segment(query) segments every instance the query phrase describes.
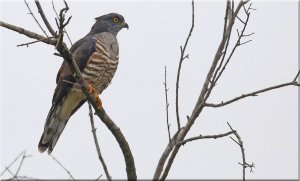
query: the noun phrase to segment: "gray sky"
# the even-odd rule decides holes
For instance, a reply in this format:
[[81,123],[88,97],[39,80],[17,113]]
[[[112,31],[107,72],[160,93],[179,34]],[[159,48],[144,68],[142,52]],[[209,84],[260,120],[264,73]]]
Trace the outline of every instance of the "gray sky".
[[[96,1],[70,1],[68,15],[74,16],[66,29],[74,42],[89,32],[95,17],[112,12],[121,13],[125,18],[131,29],[121,31],[118,36],[120,48],[120,63],[112,83],[101,96],[106,111],[121,129],[130,144],[135,160],[138,178],[152,178],[157,163],[168,141],[166,123],[163,80],[164,76],[164,66],[167,65],[170,109],[171,133],[175,132],[177,127],[175,121],[175,83],[180,51],[179,46],[183,44],[191,24],[191,5],[189,1],[141,1]],[[1,89],[1,148],[0,171],[24,149],[34,156],[26,160],[20,174],[39,178],[68,178],[67,174],[46,154],[39,154],[37,147],[50,106],[55,85],[56,75],[63,59],[53,55],[54,47],[40,43],[29,46],[16,48],[16,44],[32,41],[22,35],[1,28],[1,39],[0,43]],[[297,87],[288,87],[242,100],[219,109],[205,108],[187,137],[201,135],[223,133],[229,131],[226,122],[230,122],[233,128],[237,130],[244,141],[247,161],[256,163],[254,173],[247,172],[247,179],[280,179],[285,178],[294,179],[298,177],[298,146]],[[297,29],[297,2],[264,2],[258,1],[253,6],[259,10],[252,13],[247,33],[255,32],[250,43],[238,48],[223,76],[215,88],[209,101],[215,103],[232,98],[244,93],[292,80],[297,72]],[[187,51],[190,55],[190,59],[184,62],[182,72],[180,88],[180,113],[183,125],[186,121],[186,116],[191,114],[211,62],[221,39],[225,6],[224,2],[216,2],[196,1],[195,6],[195,28]],[[204,140],[185,145],[178,153],[168,178],[222,178],[233,179],[242,177],[240,148],[229,138],[214,140]],[[99,175],[104,173],[98,160],[89,121],[86,103],[69,121],[52,154],[66,166],[76,179],[85,178],[96,179]],[[125,178],[125,166],[118,144],[102,122],[97,118],[96,123],[100,146],[112,178]],[[1,20],[41,33],[39,29],[22,1],[1,1]],[[41,3],[51,23],[55,28],[54,15],[50,1]],[[33,1],[28,2],[38,17]],[[56,2],[57,10],[63,6],[62,2]]]

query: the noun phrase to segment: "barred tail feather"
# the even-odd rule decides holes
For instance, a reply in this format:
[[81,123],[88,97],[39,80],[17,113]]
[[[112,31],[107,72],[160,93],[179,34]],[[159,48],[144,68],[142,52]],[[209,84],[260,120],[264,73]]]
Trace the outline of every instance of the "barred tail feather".
[[45,125],[45,128],[43,133],[39,142],[38,148],[41,153],[47,150],[48,148],[48,154],[50,154],[53,150],[57,142],[65,127],[68,120],[63,120],[63,121],[53,118],[52,118],[49,125]]
[[68,121],[71,116],[77,111],[86,100],[84,94],[80,91],[77,89],[72,88],[62,99],[58,104],[54,104],[51,108],[47,117],[43,133],[39,142],[38,147],[39,151],[42,153],[48,149],[48,154],[50,154],[53,150]]

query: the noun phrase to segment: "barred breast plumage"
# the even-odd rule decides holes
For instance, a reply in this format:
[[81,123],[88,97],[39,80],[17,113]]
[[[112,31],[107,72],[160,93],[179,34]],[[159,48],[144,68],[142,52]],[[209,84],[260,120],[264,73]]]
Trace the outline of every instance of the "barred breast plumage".
[[87,66],[84,68],[82,73],[84,77],[88,84],[92,84],[98,93],[101,94],[104,89],[109,85],[116,71],[118,64],[118,56],[119,50],[118,43],[116,37],[109,33],[105,32],[103,33],[97,34],[92,38],[96,40],[95,46],[96,50],[93,54],[92,54],[87,63]]

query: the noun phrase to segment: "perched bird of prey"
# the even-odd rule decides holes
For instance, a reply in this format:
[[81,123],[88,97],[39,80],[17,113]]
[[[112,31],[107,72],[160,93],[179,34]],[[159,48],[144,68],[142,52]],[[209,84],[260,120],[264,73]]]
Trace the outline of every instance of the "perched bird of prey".
[[[119,31],[123,28],[129,28],[122,15],[114,13],[110,13],[97,18],[95,23],[88,34],[73,45],[70,50],[75,61],[79,67],[85,80],[89,86],[89,91],[100,95],[105,88],[109,85],[114,75],[117,68],[119,56],[119,49],[118,42],[116,37]],[[76,85],[76,81],[72,73],[67,64],[68,63],[63,62],[57,75],[56,81],[57,85],[53,97],[52,106],[49,112],[44,126],[44,130],[38,145],[39,151],[43,152],[48,149],[49,155],[53,150],[70,117],[86,102],[86,98],[79,85]],[[101,106],[101,99],[98,100],[98,105]]]

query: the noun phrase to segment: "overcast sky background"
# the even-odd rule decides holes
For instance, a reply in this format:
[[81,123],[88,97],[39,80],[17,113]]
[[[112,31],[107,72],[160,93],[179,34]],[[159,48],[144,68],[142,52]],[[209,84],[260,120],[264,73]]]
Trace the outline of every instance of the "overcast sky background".
[[[72,18],[67,30],[73,42],[87,34],[94,22],[94,18],[107,13],[116,12],[123,15],[130,27],[128,31],[124,29],[118,35],[120,50],[120,63],[112,83],[101,96],[106,111],[121,129],[128,141],[135,159],[138,178],[152,178],[157,163],[168,141],[166,125],[165,103],[163,82],[165,65],[167,66],[170,109],[171,133],[176,132],[175,99],[175,83],[180,51],[179,46],[183,44],[191,25],[191,5],[190,1],[68,1],[70,9],[68,13]],[[38,178],[68,178],[67,174],[46,154],[39,154],[37,147],[50,106],[55,85],[56,75],[63,59],[53,55],[55,51],[52,46],[39,43],[24,47],[15,46],[32,40],[14,32],[1,28],[0,50],[1,84],[1,145],[0,172],[24,149],[34,156],[26,160],[19,174]],[[224,133],[228,131],[227,121],[238,131],[244,142],[247,161],[256,165],[253,173],[246,172],[249,179],[294,179],[298,177],[298,96],[296,87],[287,87],[242,100],[219,109],[205,108],[187,137],[199,135]],[[241,94],[292,80],[297,72],[298,21],[297,1],[282,2],[274,1],[259,2],[255,1],[253,7],[259,9],[251,14],[247,33],[255,32],[250,43],[239,47],[208,101],[216,103],[233,98]],[[180,87],[180,113],[183,126],[186,121],[186,116],[191,114],[204,80],[222,36],[225,3],[221,1],[210,2],[198,0],[195,4],[195,27],[187,51],[191,58],[183,63]],[[239,179],[242,175],[240,148],[229,138],[198,141],[188,144],[181,148],[174,162],[168,178]],[[53,152],[54,156],[61,161],[76,179],[84,178],[95,179],[104,172],[98,159],[92,136],[86,103],[69,121]],[[96,117],[97,132],[102,152],[112,178],[126,178],[124,160],[117,142],[101,121]],[[42,34],[22,1],[0,1],[1,20]],[[41,2],[51,24],[55,27],[54,14],[50,1]],[[39,19],[34,2],[30,0],[29,4]],[[55,3],[58,10],[64,6],[60,1]]]

